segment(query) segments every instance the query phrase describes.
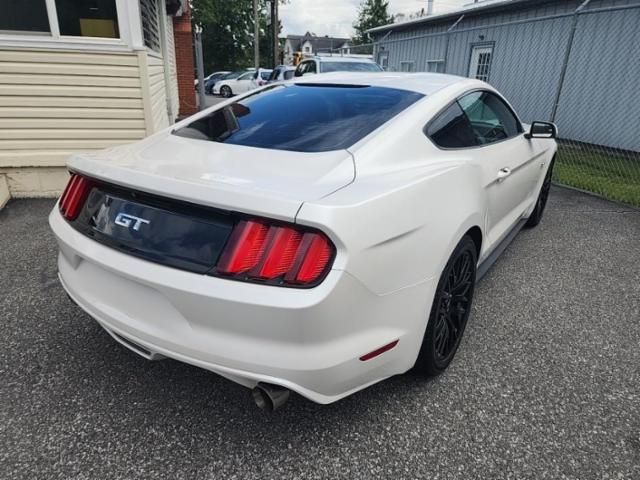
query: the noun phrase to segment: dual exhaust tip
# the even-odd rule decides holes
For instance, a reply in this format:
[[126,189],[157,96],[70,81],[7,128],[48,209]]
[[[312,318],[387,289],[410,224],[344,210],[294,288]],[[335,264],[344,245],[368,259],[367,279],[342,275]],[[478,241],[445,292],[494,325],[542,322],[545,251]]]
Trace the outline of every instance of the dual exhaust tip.
[[268,412],[272,412],[284,406],[288,399],[289,399],[290,393],[289,389],[276,385],[259,382],[252,390],[252,396],[255,403],[260,409]]

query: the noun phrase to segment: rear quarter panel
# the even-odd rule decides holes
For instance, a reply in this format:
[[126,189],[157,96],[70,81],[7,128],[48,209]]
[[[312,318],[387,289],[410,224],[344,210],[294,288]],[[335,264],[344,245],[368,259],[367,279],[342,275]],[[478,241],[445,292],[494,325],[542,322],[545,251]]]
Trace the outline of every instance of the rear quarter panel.
[[466,231],[475,226],[484,231],[486,205],[480,182],[479,172],[467,160],[468,152],[444,156],[423,133],[422,129],[427,122],[451,96],[451,92],[443,92],[439,98],[421,101],[379,129],[358,145],[352,147],[356,168],[356,179],[352,184],[318,201],[304,203],[296,218],[297,222],[314,226],[327,232],[337,245],[338,252],[333,268],[344,270],[356,277],[375,293],[382,295],[434,278],[439,277],[451,253]]

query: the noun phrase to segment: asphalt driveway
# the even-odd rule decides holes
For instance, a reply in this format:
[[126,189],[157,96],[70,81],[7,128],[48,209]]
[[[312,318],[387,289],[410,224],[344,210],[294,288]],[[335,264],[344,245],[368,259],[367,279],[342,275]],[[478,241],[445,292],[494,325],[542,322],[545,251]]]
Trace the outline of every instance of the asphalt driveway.
[[158,478],[179,479],[448,478],[473,479],[640,479],[640,211],[561,188],[554,187],[545,219],[537,229],[522,232],[478,287],[474,311],[459,353],[447,373],[431,381],[409,374],[395,377],[335,404],[319,407],[295,395],[283,411],[267,416],[255,408],[247,390],[206,371],[171,361],[150,363],[117,344],[65,296],[56,279],[56,245],[45,221],[53,200],[14,200],[0,214],[0,479],[109,479]]

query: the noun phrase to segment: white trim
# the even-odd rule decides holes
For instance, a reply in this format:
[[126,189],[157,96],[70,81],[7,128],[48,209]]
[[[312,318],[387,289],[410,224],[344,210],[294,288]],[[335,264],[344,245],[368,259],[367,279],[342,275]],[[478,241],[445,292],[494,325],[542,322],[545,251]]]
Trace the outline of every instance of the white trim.
[[0,34],[0,50],[6,47],[17,48],[29,48],[50,49],[73,50],[82,50],[127,51],[129,52],[133,50],[120,39],[109,39],[93,37],[69,37],[69,36],[54,38],[49,36],[45,37],[33,35],[12,35]]
[[57,9],[55,4],[55,0],[45,0],[49,23],[51,35],[52,37],[56,38],[60,37],[59,25],[57,15]]
[[172,107],[172,99],[170,95],[170,78],[168,54],[167,23],[168,21],[166,9],[166,4],[164,0],[160,1],[159,21],[159,25],[161,44],[161,53],[163,61],[163,71],[165,86],[165,95],[167,114],[169,125],[173,124],[176,117]]
[[149,53],[145,50],[138,50],[137,53],[138,63],[140,75],[142,99],[143,103],[143,110],[146,134],[150,135],[154,133],[154,127],[153,112],[152,108],[150,86],[149,82],[148,65],[147,57]]
[[[122,11],[123,18],[128,19],[127,23],[129,32],[129,45],[135,50],[146,50],[143,37],[139,0],[116,0],[117,2],[118,12]],[[118,16],[120,17],[120,12]]]

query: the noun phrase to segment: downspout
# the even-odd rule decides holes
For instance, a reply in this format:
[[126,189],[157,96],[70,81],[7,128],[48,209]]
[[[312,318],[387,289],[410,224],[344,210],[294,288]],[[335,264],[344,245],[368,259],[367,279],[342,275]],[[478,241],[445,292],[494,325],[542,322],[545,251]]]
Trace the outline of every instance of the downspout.
[[445,49],[443,67],[443,73],[447,73],[447,65],[449,49],[449,45],[451,33],[464,18],[464,14],[462,14],[447,30],[445,34]]
[[559,104],[560,98],[564,84],[569,59],[575,34],[577,27],[578,17],[582,10],[587,7],[591,0],[585,0],[575,10],[572,18],[572,22],[564,58],[560,73],[560,77],[551,115],[551,122],[554,122],[556,117],[557,111]]

